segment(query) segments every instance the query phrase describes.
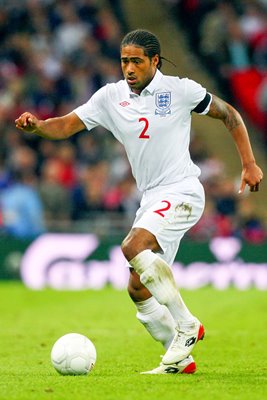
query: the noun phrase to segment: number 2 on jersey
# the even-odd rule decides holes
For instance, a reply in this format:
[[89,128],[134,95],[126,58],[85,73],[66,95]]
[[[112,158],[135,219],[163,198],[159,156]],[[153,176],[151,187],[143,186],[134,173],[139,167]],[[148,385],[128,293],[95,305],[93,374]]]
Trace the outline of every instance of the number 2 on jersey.
[[149,139],[150,137],[151,136],[146,133],[147,131],[149,126],[149,122],[148,122],[147,118],[141,117],[143,118],[139,118],[139,122],[144,122],[145,124],[145,125],[140,135],[139,136],[140,139]]
[[154,213],[156,213],[163,217],[165,217],[165,214],[162,212],[169,210],[171,208],[171,204],[170,202],[166,200],[162,200],[161,203],[166,203],[166,206],[157,210],[154,210]]

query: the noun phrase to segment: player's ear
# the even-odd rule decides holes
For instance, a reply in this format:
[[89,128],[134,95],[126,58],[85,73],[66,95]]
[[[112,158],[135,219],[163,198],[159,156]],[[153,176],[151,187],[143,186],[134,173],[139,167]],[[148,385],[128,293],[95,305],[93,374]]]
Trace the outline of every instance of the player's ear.
[[153,56],[152,59],[152,63],[156,68],[159,63],[159,55],[157,54]]

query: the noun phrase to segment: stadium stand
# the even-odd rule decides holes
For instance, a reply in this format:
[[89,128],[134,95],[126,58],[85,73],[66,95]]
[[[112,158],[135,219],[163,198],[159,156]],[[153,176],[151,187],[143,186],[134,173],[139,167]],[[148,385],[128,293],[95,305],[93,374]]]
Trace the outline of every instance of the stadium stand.
[[267,1],[257,0],[244,1],[236,0],[208,0],[200,1],[182,0],[168,2],[176,18],[188,35],[191,50],[196,53],[210,73],[215,74],[221,90],[229,99],[233,99],[244,111],[250,119],[263,133],[265,141],[267,142],[267,114],[266,105],[264,101],[266,88],[267,68]]
[[[150,28],[150,22],[143,23],[141,19],[150,14],[139,10],[149,4],[151,21],[151,2],[138,2],[98,0],[43,0],[12,2],[1,4],[0,27],[0,124],[1,129],[0,146],[0,220],[2,235],[15,234],[10,222],[15,224],[17,209],[5,209],[2,199],[14,189],[18,170],[25,178],[23,184],[40,199],[39,218],[47,231],[92,231],[103,234],[127,231],[139,204],[140,194],[136,189],[123,149],[108,132],[98,127],[93,134],[82,133],[67,142],[53,142],[19,133],[14,127],[14,119],[26,109],[44,118],[65,114],[88,99],[92,93],[106,83],[116,81],[121,78],[119,55],[120,41],[127,29],[136,29],[141,22],[145,28]],[[241,200],[231,193],[236,192],[235,182],[227,176],[227,166],[204,144],[205,136],[199,133],[210,124],[205,123],[205,128],[200,124],[193,129],[191,149],[193,159],[202,167],[202,180],[207,192],[207,207],[201,223],[191,234],[196,239],[207,239],[215,235],[234,235],[258,242],[266,239],[266,226],[248,198]],[[159,16],[152,21],[156,25],[154,31],[162,38],[168,38],[169,32],[163,33],[163,24]],[[159,2],[157,12],[161,14],[161,6],[177,11],[178,2]],[[189,60],[182,52],[177,58],[178,51],[175,47],[175,64],[179,58]],[[174,48],[169,48],[166,55],[174,53]],[[32,230],[28,236],[33,236],[37,233]],[[139,23],[134,20],[136,12]],[[174,67],[165,65],[166,70]],[[262,95],[261,105],[266,96]]]

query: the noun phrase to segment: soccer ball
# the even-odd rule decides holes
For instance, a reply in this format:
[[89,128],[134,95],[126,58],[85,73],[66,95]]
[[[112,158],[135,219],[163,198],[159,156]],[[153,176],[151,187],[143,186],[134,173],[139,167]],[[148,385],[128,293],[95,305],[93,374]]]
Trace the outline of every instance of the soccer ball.
[[89,373],[93,368],[95,364],[96,360],[96,349],[94,345],[86,336],[76,333],[68,333],[57,340],[53,346],[51,352],[51,361],[56,371],[63,375],[85,375]]

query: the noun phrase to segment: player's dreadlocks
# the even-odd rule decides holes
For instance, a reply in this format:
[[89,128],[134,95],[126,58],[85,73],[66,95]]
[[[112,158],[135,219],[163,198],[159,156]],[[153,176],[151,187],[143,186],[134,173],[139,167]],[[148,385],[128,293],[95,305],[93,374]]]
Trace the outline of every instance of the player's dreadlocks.
[[157,67],[159,71],[162,66],[162,60],[166,60],[175,66],[172,62],[161,56],[161,50],[160,43],[158,39],[154,34],[149,31],[141,29],[137,29],[128,33],[123,39],[121,43],[121,48],[129,45],[133,45],[144,49],[144,54],[151,59],[153,56],[158,55],[159,57],[159,61]]

